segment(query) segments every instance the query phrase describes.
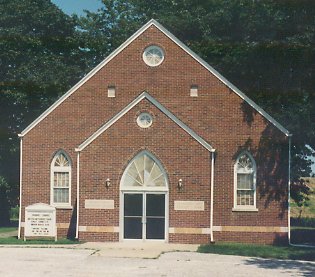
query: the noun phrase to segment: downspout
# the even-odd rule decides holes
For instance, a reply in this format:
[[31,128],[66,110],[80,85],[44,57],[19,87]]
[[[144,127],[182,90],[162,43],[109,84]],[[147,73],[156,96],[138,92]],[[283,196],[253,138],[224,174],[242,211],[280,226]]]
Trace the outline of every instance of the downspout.
[[20,185],[19,202],[19,218],[18,235],[18,239],[22,238],[21,237],[21,231],[22,209],[22,168],[23,146],[23,137],[19,135],[20,139],[20,181]]
[[80,195],[79,192],[80,176],[80,152],[77,152],[77,211],[76,228],[76,237],[74,238],[78,239],[79,237],[79,204],[80,206],[79,195]]
[[213,232],[213,200],[214,182],[214,162],[215,150],[214,148],[211,152],[211,177],[210,198],[210,242],[213,243],[214,243]]
[[289,138],[288,148],[289,146],[288,153],[288,241],[290,245],[291,243],[291,232],[290,215],[290,195],[291,177],[291,141],[292,135],[289,135],[288,140]]

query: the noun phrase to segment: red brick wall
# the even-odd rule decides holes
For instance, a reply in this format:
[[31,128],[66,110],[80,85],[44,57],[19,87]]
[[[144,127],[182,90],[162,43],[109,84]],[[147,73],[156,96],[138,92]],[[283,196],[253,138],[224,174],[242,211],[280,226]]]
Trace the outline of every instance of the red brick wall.
[[[80,154],[80,175],[80,225],[119,226],[119,212],[120,182],[125,168],[133,157],[140,151],[145,149],[155,155],[161,162],[167,174],[169,183],[169,227],[192,227],[205,228],[209,227],[210,209],[210,153],[194,139],[147,100],[143,100],[100,136]],[[194,211],[190,212],[174,211],[174,200],[205,201],[205,211]],[[84,209],[84,199],[115,199],[115,210],[104,210]],[[136,115],[143,110],[153,114],[154,121],[151,127],[147,129],[142,129],[135,123]],[[111,181],[111,186],[107,189],[103,183],[108,177]],[[179,179],[183,180],[183,189],[178,191],[177,184]]]
[[[287,168],[283,161],[277,163],[272,155],[264,158],[270,145],[278,147],[285,145],[284,136],[213,75],[153,26],[147,30],[82,86],[43,120],[23,138],[23,178],[22,215],[25,206],[38,202],[50,203],[50,164],[55,152],[60,149],[65,150],[72,159],[72,204],[75,208],[76,196],[76,154],[74,149],[142,92],[146,91],[216,149],[214,207],[214,225],[287,226],[286,203],[286,183],[272,170],[272,165]],[[102,224],[99,218],[107,218],[109,223],[118,226],[119,181],[128,161],[139,151],[147,148],[160,159],[167,171],[170,182],[170,211],[172,211],[174,199],[181,200],[206,199],[204,216],[194,212],[185,215],[170,213],[170,226],[195,227],[209,227],[209,215],[210,153],[190,137],[153,106],[144,101],[127,114],[82,152],[81,177],[82,188],[81,198],[110,198],[115,200],[115,210],[92,213],[91,210],[82,215],[80,225],[87,223],[94,225]],[[232,212],[233,202],[233,167],[236,153],[243,148],[250,149],[257,160],[259,176],[257,183],[258,187],[257,200],[258,213]],[[149,68],[142,60],[142,52],[150,44],[160,45],[165,50],[165,59],[159,67]],[[135,123],[136,115],[141,109],[150,110],[154,116],[154,123],[151,128],[142,131]],[[72,210],[57,210],[57,222],[67,223],[74,215]],[[188,96],[191,84],[198,84],[199,96],[195,98]],[[116,85],[116,98],[107,98],[107,89],[109,85]],[[184,182],[184,191],[179,193],[173,188],[180,177]],[[107,178],[112,179],[112,186],[106,191],[102,183]],[[272,138],[266,147],[265,138]]]

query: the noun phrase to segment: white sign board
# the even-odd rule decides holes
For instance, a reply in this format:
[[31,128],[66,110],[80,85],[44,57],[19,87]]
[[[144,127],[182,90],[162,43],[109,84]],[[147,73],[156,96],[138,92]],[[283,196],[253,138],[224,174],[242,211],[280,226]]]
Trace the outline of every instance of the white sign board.
[[204,201],[174,201],[174,210],[178,210],[189,211],[187,210],[194,211],[204,211]]
[[53,237],[57,238],[56,219],[56,208],[46,204],[40,203],[36,203],[38,204],[31,205],[25,208],[25,233],[24,237]]

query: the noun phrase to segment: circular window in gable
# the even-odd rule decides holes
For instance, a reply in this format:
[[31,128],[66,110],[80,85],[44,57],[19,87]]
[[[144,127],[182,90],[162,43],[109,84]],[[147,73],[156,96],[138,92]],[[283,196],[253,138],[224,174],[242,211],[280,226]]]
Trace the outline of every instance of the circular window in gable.
[[164,58],[164,53],[163,49],[155,45],[153,45],[146,48],[143,53],[143,59],[146,64],[152,67],[158,66],[163,62]]
[[141,113],[137,118],[137,123],[139,127],[143,128],[147,128],[151,126],[153,121],[153,120],[152,116],[148,113]]

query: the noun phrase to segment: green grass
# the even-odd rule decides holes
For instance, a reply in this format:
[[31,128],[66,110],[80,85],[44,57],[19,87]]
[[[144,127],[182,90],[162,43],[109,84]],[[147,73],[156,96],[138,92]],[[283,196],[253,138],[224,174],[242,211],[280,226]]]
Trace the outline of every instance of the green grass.
[[11,232],[17,230],[17,228],[15,227],[0,227],[0,233],[4,233]]
[[288,246],[281,246],[259,245],[250,244],[232,243],[222,243],[224,242],[207,245],[200,245],[197,251],[201,253],[211,253],[229,255],[233,255],[254,257],[284,259],[300,260],[315,261],[315,248],[298,247]]
[[291,231],[296,230],[315,230],[315,227],[300,226],[291,226]]
[[8,238],[0,238],[0,245],[6,244],[23,245],[31,245],[38,244],[36,245],[45,244],[56,245],[65,244],[63,245],[70,244],[79,244],[79,242],[75,240],[65,239],[61,239],[56,241],[56,242],[52,239],[47,239],[29,240],[25,241],[21,239],[17,239],[17,237],[10,237]]

